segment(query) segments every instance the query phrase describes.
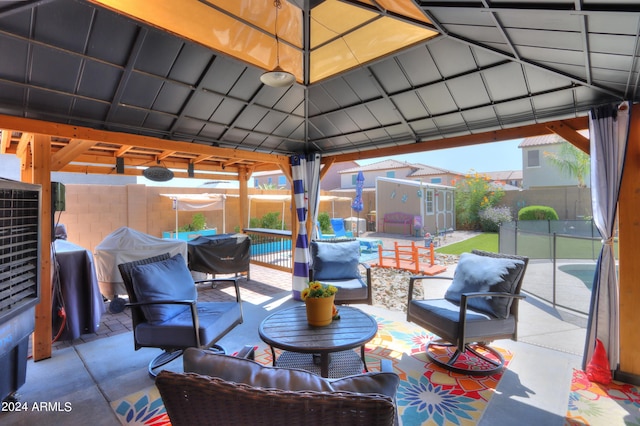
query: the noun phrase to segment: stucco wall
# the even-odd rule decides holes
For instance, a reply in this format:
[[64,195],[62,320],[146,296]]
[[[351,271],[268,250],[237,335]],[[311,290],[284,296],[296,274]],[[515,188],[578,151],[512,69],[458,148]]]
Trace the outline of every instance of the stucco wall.
[[591,197],[591,193],[589,188],[568,187],[552,187],[550,188],[537,188],[520,191],[507,191],[503,199],[500,204],[510,207],[515,218],[517,218],[517,212],[523,207],[533,205],[540,205],[553,207],[561,220],[573,220],[592,216]]
[[[137,185],[90,185],[68,184],[65,188],[66,204],[64,212],[57,212],[55,219],[66,226],[69,241],[79,245],[93,252],[95,247],[109,234],[119,228],[125,226],[161,238],[163,232],[175,230],[176,214],[172,207],[172,200],[159,194],[218,193],[237,195],[237,190],[213,190],[204,191],[200,188],[180,188]],[[226,201],[226,215],[224,219],[226,232],[235,232],[240,223],[239,197],[229,196]],[[270,212],[282,213],[283,202],[254,201],[251,204],[250,218],[261,217]],[[319,211],[326,212],[332,217],[349,217],[356,214],[351,210],[350,201],[336,201],[333,211],[331,202],[322,202]],[[223,211],[200,211],[205,215],[207,226],[217,228],[218,233],[223,233]],[[375,209],[374,192],[365,192],[363,196],[364,210],[359,217],[365,218],[369,211]],[[195,211],[178,211],[178,227],[191,223]],[[291,203],[287,200],[284,204],[284,218],[286,230],[291,228]],[[283,191],[258,190],[249,188],[249,194],[287,194]],[[355,191],[337,194],[352,199]],[[322,195],[336,195],[324,191]]]

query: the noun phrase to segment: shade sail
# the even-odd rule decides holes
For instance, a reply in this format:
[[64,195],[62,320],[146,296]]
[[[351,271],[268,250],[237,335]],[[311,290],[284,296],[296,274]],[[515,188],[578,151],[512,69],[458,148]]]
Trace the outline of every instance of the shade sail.
[[172,199],[174,202],[173,208],[178,211],[217,210],[224,210],[225,206],[225,201],[228,196],[225,194],[159,194],[162,196]]
[[175,217],[176,239],[178,232],[178,211],[202,211],[223,210],[223,216],[222,233],[226,232],[226,216],[225,203],[229,195],[225,194],[210,194],[204,193],[202,194],[159,194],[162,196],[172,199],[173,203],[173,209],[176,212]]

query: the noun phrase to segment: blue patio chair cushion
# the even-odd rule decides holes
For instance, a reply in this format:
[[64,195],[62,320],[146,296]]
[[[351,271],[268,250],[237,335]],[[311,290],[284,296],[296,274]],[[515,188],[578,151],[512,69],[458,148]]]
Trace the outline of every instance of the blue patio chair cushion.
[[[463,253],[460,258],[454,274],[452,283],[445,293],[445,299],[456,303],[460,302],[462,294],[476,292],[501,292],[514,293],[524,269],[524,262],[520,260],[488,257],[469,253]],[[468,306],[487,313],[499,318],[507,318],[513,299],[502,297],[489,297],[468,298]]]
[[300,369],[271,367],[262,365],[252,360],[216,354],[195,348],[188,348],[183,355],[184,371],[220,378],[227,381],[246,384],[255,387],[293,391],[339,392],[343,391],[380,394],[388,396],[395,400],[399,379],[398,375],[392,372],[372,372],[336,379],[327,379]]
[[[437,330],[442,330],[444,335],[453,336],[457,336],[459,331],[460,310],[458,304],[445,299],[427,299],[423,300],[412,300],[408,308],[412,314],[418,317],[422,320],[434,326]],[[512,334],[515,330],[516,324],[515,318],[512,316],[508,318],[496,318],[484,312],[468,309],[465,324],[465,341],[472,341],[476,338],[486,338],[492,336],[500,336]]]
[[[168,259],[154,263],[138,265],[132,268],[132,278],[134,291],[139,302],[146,302],[162,300],[197,300],[197,291],[191,274],[182,255],[178,254]],[[190,309],[188,305],[168,305],[145,305],[141,306],[148,323],[155,325],[163,323]]]
[[335,242],[329,242],[313,241],[310,246],[311,250],[313,274],[315,280],[321,281],[326,280],[331,280],[352,279],[360,277],[360,273],[358,268],[360,252],[360,243],[356,240],[351,241]]
[[[147,323],[140,323],[136,328],[136,339],[142,345],[165,347],[196,347],[196,343],[190,309],[188,309],[161,324],[160,326]],[[218,339],[227,330],[242,319],[240,303],[232,302],[197,302],[197,310],[200,342],[207,344]]]

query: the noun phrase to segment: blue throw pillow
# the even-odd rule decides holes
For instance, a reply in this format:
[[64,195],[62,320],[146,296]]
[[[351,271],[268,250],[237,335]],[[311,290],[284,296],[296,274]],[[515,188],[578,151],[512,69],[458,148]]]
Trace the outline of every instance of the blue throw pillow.
[[[470,253],[463,253],[460,257],[454,275],[452,283],[444,295],[446,299],[456,303],[460,302],[462,293],[479,292],[501,292],[514,293],[524,269],[524,262],[520,260],[482,256]],[[468,299],[468,306],[487,313],[499,318],[507,318],[513,299],[501,297],[479,297]]]
[[[146,302],[160,300],[197,300],[197,291],[193,279],[184,259],[180,253],[169,259],[153,263],[138,265],[132,268],[132,276],[134,291],[139,302]],[[165,305],[147,305],[141,307],[147,320],[152,324],[159,324],[171,319],[190,308],[186,305],[167,304]]]
[[360,243],[356,240],[351,241],[333,242],[325,242],[313,241],[311,244],[311,255],[313,264],[314,280],[320,280],[351,279],[360,277],[360,273],[358,267],[360,252]]

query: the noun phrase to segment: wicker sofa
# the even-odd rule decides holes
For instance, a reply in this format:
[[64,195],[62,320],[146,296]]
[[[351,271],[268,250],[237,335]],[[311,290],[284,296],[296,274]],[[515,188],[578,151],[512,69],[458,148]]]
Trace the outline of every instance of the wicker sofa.
[[162,371],[155,381],[173,426],[202,424],[231,425],[256,424],[281,426],[285,424],[296,425],[392,425],[397,423],[395,396],[399,382],[398,376],[391,372],[373,372],[337,379],[325,379],[303,370],[264,366],[251,360],[212,353],[200,349],[192,348],[185,351],[184,359],[185,373]]

